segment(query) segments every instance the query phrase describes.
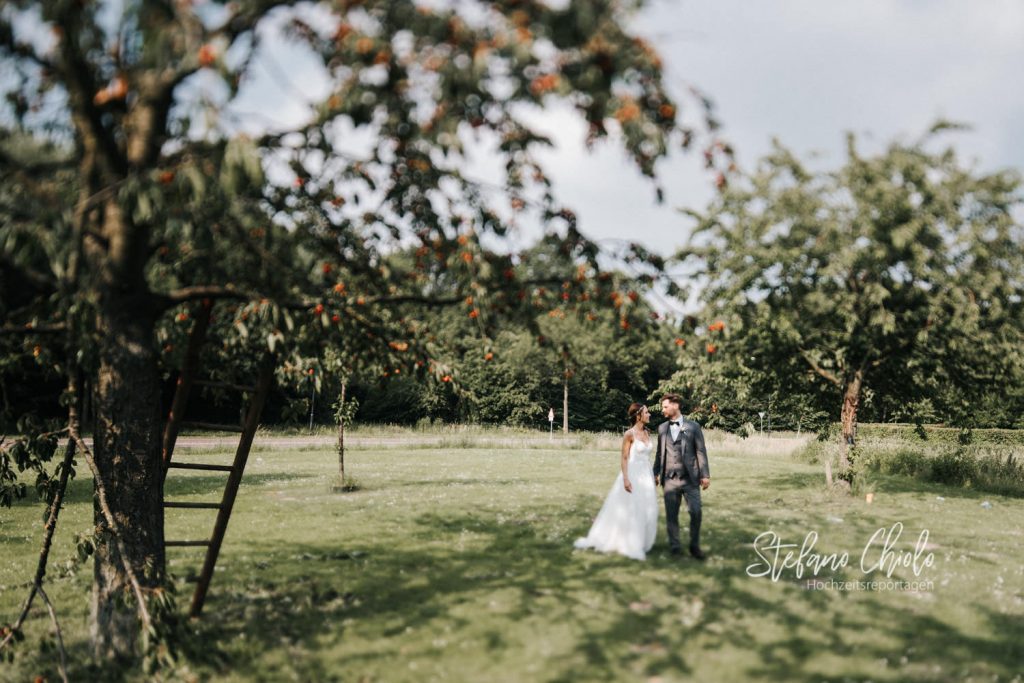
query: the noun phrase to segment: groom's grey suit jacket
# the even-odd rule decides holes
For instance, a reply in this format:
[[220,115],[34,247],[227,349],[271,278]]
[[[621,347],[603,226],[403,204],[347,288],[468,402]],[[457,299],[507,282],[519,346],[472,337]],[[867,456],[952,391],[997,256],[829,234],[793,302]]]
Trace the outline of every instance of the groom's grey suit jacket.
[[681,427],[676,440],[672,440],[669,420],[658,426],[656,456],[653,468],[653,473],[656,480],[663,474],[667,476],[669,473],[687,471],[693,484],[697,484],[703,478],[710,478],[710,474],[703,434],[700,425],[696,422],[681,418]]

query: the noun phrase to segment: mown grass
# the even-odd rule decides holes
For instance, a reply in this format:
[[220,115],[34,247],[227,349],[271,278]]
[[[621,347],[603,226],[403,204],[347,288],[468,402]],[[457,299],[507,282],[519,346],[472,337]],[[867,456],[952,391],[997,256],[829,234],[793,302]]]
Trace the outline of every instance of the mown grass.
[[[238,499],[204,617],[195,627],[208,657],[188,667],[200,681],[677,681],[878,681],[1013,680],[1024,660],[1024,509],[1020,501],[879,473],[874,503],[824,492],[820,467],[791,457],[800,440],[737,439],[710,434],[713,486],[705,495],[704,543],[711,557],[704,563],[667,557],[663,528],[646,563],[571,549],[573,539],[585,533],[616,472],[613,448],[487,448],[351,449],[346,467],[363,485],[356,493],[330,494],[336,458],[329,448],[254,453]],[[822,574],[826,578],[859,578],[857,558],[874,531],[899,521],[907,527],[898,548],[909,550],[921,529],[928,528],[936,563],[920,577],[935,583],[931,591],[846,592],[810,590],[788,570],[779,582],[747,576],[755,535],[772,529],[788,542],[800,543],[809,531],[819,532],[818,550],[851,553],[851,568]],[[13,618],[36,560],[41,506],[24,502],[0,513],[0,620]],[[115,679],[90,667],[86,653],[89,572],[88,567],[69,579],[53,578],[48,592],[60,611],[73,664],[72,680]],[[49,628],[41,612],[33,614],[16,663],[0,667],[0,679],[22,681],[39,674],[56,679],[52,656],[38,654],[38,644]],[[58,561],[73,555],[72,535],[91,524],[91,483],[84,477],[73,483],[53,554]],[[175,475],[168,483],[168,498],[209,501],[220,495],[220,477]],[[203,538],[213,522],[209,511],[176,510],[167,519],[168,538]],[[196,550],[171,548],[171,570],[183,578],[200,564]],[[231,457],[223,450],[217,453],[182,452],[180,457],[205,462]],[[181,603],[187,603],[191,584],[181,583]],[[899,569],[893,576],[913,580],[910,570]]]

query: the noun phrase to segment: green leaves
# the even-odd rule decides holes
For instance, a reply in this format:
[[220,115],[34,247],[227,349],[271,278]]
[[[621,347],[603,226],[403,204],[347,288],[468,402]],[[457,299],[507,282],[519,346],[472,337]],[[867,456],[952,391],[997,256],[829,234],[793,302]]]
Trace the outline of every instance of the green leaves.
[[[727,189],[706,214],[697,216],[697,245],[707,257],[701,273],[711,279],[703,297],[710,306],[740,316],[744,335],[756,335],[764,353],[758,356],[759,370],[773,377],[791,366],[786,360],[795,357],[821,380],[847,378],[864,371],[868,384],[884,390],[891,399],[916,399],[924,368],[969,393],[991,388],[967,380],[955,367],[993,365],[992,355],[1009,335],[1022,333],[1021,278],[1010,274],[1024,272],[1022,228],[1013,221],[1012,211],[1022,203],[1020,179],[1005,173],[978,175],[963,169],[950,150],[934,152],[924,145],[892,145],[880,155],[862,156],[850,135],[847,164],[833,171],[809,172],[781,143],[760,163],[758,172]],[[1017,354],[1012,354],[1018,370],[1022,367]]]
[[9,435],[0,440],[0,507],[10,507],[15,500],[24,498],[28,492],[28,486],[24,481],[20,481],[22,472],[33,471],[36,475],[34,487],[41,500],[49,502],[56,487],[60,466],[51,474],[46,471],[46,464],[52,459],[58,444],[58,432],[44,432],[45,425],[32,415],[22,415],[18,421],[16,427],[20,434]]

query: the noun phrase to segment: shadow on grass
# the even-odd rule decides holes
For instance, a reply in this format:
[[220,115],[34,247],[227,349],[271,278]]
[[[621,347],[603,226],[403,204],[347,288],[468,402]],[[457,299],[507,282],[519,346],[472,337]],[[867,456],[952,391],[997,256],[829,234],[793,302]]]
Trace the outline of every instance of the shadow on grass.
[[[194,495],[215,494],[218,500],[223,492],[227,481],[227,472],[222,475],[182,476],[175,477],[172,471],[165,481],[164,488],[164,494],[165,500],[173,500],[177,497]],[[251,474],[245,473],[239,491],[240,496],[244,495],[247,487],[261,486],[270,482],[299,480],[313,478],[307,474],[269,473]]]
[[367,487],[367,490],[382,489],[390,490],[400,488],[422,488],[426,486],[439,487],[457,487],[473,485],[518,485],[523,484],[523,479],[499,479],[482,477],[478,478],[452,478],[439,477],[426,479],[406,480],[396,482],[389,482],[376,486]]
[[[183,496],[209,494],[219,500],[227,481],[228,473],[209,475],[177,475],[173,469],[164,484],[164,495],[166,500],[174,500],[176,496]],[[274,481],[289,481],[314,478],[308,474],[272,473],[244,473],[239,496],[243,495],[247,486],[259,486]],[[93,497],[93,489],[91,476],[69,482],[65,496],[65,505],[87,503],[91,504]],[[13,505],[17,507],[41,506],[42,503],[33,489],[24,499],[14,501]]]
[[[485,537],[485,543],[469,551],[456,550],[450,543],[424,547],[374,547],[362,549],[366,555],[340,556],[335,547],[304,545],[300,549],[319,566],[306,566],[301,578],[287,585],[264,584],[265,594],[254,599],[243,593],[219,596],[215,629],[223,629],[223,638],[244,629],[248,639],[261,647],[279,647],[282,637],[309,643],[345,618],[369,617],[394,623],[383,631],[383,637],[400,639],[407,629],[427,628],[441,618],[455,630],[469,627],[476,616],[457,616],[458,608],[492,592],[513,589],[519,597],[483,635],[485,648],[496,652],[510,646],[500,625],[506,620],[517,621],[539,613],[557,612],[560,620],[569,620],[580,635],[577,651],[585,659],[589,680],[615,680],[617,676],[606,645],[636,640],[636,634],[652,632],[658,615],[622,610],[598,621],[574,616],[579,600],[563,588],[569,582],[586,582],[588,590],[611,595],[623,595],[623,584],[608,574],[636,564],[618,556],[599,556],[590,572],[568,543],[543,539],[534,524],[523,522],[500,523],[480,515],[448,516],[426,515],[420,518],[415,533],[438,539],[454,536],[464,529]],[[324,589],[324,582],[335,583],[338,576],[361,569],[356,594],[342,592],[336,588]],[[681,648],[665,648],[661,666],[684,672],[689,670]],[[385,655],[371,653],[346,656],[346,669],[353,672]],[[547,670],[545,679],[556,681],[579,681],[579,670],[574,666],[562,672]],[[316,664],[302,675],[319,680],[333,680]],[[430,650],[430,643],[422,643],[424,651],[421,655]],[[258,666],[248,673],[258,676]]]
[[824,489],[824,475],[816,473],[795,473],[778,474],[763,478],[759,483],[767,490],[797,490],[803,493],[816,488]]
[[[437,656],[428,639],[404,634],[439,631],[441,623],[454,632],[483,628],[482,647],[497,654],[514,645],[503,626],[540,617],[572,631],[571,654],[545,663],[546,681],[619,680],[626,665],[650,675],[668,672],[691,676],[703,650],[741,651],[752,654],[758,665],[723,672],[722,680],[763,679],[812,682],[849,680],[850,671],[836,671],[835,676],[803,671],[805,662],[823,652],[857,661],[856,678],[865,676],[864,663],[898,660],[909,645],[949,677],[982,660],[997,674],[1015,671],[1021,658],[1021,624],[1009,615],[984,612],[998,638],[983,637],[913,610],[883,615],[864,609],[847,609],[858,597],[802,588],[802,582],[780,583],[765,591],[766,582],[746,576],[752,532],[748,526],[709,519],[715,533],[710,562],[669,559],[657,545],[644,566],[619,556],[572,551],[571,539],[586,532],[586,523],[554,540],[545,534],[546,519],[564,514],[564,506],[545,508],[530,521],[501,522],[485,514],[423,515],[416,520],[414,545],[369,545],[340,552],[334,543],[297,544],[287,547],[253,547],[250,554],[267,556],[267,570],[277,581],[252,580],[248,585],[215,585],[204,626],[207,641],[228,642],[244,632],[247,652],[258,653],[290,643],[314,650],[322,646],[325,633],[344,640],[348,626],[363,619],[386,623],[380,637],[394,640],[386,646],[345,655],[345,676],[380,665],[401,645],[405,657]],[[258,679],[266,675],[258,656],[240,656],[236,651],[228,667],[233,673]],[[321,658],[304,657],[300,674],[311,680],[341,680]],[[483,614],[479,604],[485,595],[517,595],[499,616]],[[598,613],[580,606],[584,596],[595,593],[607,602]],[[653,590],[665,598],[644,609],[632,608]],[[692,620],[681,624],[674,614],[700,602]],[[477,539],[469,549],[459,549],[456,539],[465,530]],[[654,572],[656,577],[641,585],[633,574],[641,569]],[[866,644],[855,636],[869,631],[882,637]],[[695,648],[694,638],[718,633]],[[579,497],[576,509],[591,502],[589,497]],[[835,580],[857,578],[836,571]],[[908,671],[902,680],[922,679]]]
[[887,474],[880,474],[876,473],[872,475],[876,482],[876,490],[881,492],[896,493],[913,493],[940,496],[947,498],[961,498],[975,500],[983,500],[1003,496],[1009,498],[1017,498],[1021,497],[1004,492],[1002,493],[933,482],[928,481],[907,475]]

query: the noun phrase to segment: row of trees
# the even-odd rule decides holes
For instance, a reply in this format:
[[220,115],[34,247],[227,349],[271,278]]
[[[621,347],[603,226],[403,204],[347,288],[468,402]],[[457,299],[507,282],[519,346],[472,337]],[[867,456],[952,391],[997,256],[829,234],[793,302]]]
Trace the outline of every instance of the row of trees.
[[[691,243],[676,256],[700,286],[704,309],[696,316],[661,316],[635,290],[615,300],[612,311],[584,315],[564,303],[540,313],[530,325],[506,325],[493,345],[502,352],[479,352],[474,327],[456,313],[440,316],[435,329],[453,342],[447,350],[453,366],[460,367],[459,384],[436,387],[396,378],[357,378],[355,391],[364,398],[361,419],[410,423],[423,419],[543,425],[545,411],[569,394],[568,422],[574,428],[607,429],[618,423],[622,406],[635,399],[652,401],[668,389],[687,396],[693,416],[710,425],[741,432],[761,424],[763,412],[774,428],[818,431],[839,420],[842,444],[853,445],[857,421],[941,422],[964,427],[1024,427],[1024,258],[1020,176],[1009,171],[981,175],[960,165],[951,149],[935,149],[948,124],[938,124],[919,141],[893,144],[878,154],[863,156],[850,136],[846,163],[840,169],[812,172],[780,144],[749,177],[736,176],[706,213],[690,213],[696,224]],[[628,302],[634,325],[617,315]],[[541,248],[522,263],[548,258]]]

